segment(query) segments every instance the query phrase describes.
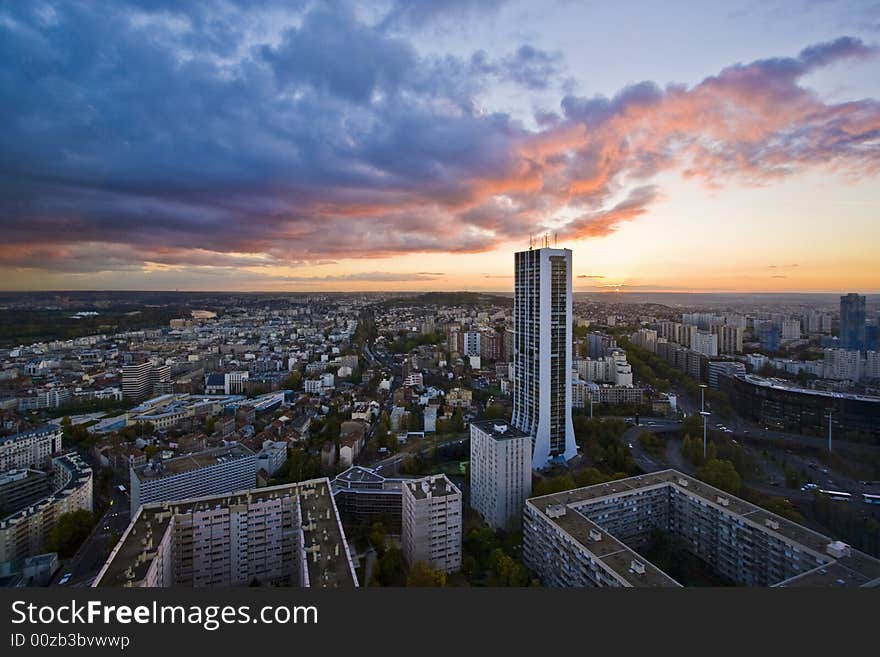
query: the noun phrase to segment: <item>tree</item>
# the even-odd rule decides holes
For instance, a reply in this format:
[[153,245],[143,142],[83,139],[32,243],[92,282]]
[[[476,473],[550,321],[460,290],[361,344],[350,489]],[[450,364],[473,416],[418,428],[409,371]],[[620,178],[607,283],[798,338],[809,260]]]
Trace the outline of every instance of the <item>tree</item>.
[[390,547],[385,553],[378,563],[377,573],[378,583],[382,586],[404,586],[406,583],[405,568],[405,561],[401,550],[396,547]]
[[290,373],[284,380],[282,386],[282,388],[296,391],[301,389],[302,381],[302,372],[298,369],[293,369]]
[[446,572],[434,568],[424,561],[418,561],[412,567],[407,577],[406,584],[409,587],[442,587],[446,585]]
[[368,539],[370,544],[381,558],[385,552],[386,538],[386,534],[384,526],[382,523],[377,521],[371,527]]
[[494,404],[487,406],[484,416],[486,420],[497,420],[501,419],[506,418],[507,413],[505,408],[498,404]]
[[497,548],[490,554],[489,565],[490,570],[489,581],[489,586],[523,587],[529,585],[530,581],[528,572],[524,566],[505,553],[502,549]]
[[733,465],[730,461],[717,459],[709,460],[697,470],[697,477],[708,484],[729,492],[736,495],[739,491],[741,486],[741,479]]
[[72,556],[90,533],[95,523],[95,518],[91,511],[81,509],[76,511],[59,516],[46,541],[46,549],[51,552],[57,552],[62,559]]

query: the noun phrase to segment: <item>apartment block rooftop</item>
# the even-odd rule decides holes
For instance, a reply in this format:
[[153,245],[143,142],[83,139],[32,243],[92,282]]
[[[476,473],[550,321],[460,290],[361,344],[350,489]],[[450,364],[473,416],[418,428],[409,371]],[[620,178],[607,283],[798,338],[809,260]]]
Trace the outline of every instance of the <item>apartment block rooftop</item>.
[[528,434],[518,429],[508,422],[499,420],[484,420],[480,421],[472,422],[471,425],[496,440],[507,440],[517,438],[528,437]]
[[161,543],[173,517],[215,509],[240,507],[268,500],[295,496],[299,498],[302,524],[293,527],[303,532],[303,541],[292,540],[300,564],[304,564],[305,586],[328,588],[357,587],[358,581],[327,477],[298,483],[248,490],[226,495],[192,498],[178,501],[144,505],[134,517],[93,583],[93,587],[133,586],[144,579],[158,553],[157,546]]
[[460,494],[459,490],[446,476],[442,475],[433,475],[411,481],[404,482],[404,487],[408,489],[416,499],[424,499],[430,497],[442,497]]
[[[880,561],[847,545],[773,513],[678,471],[670,469],[586,487],[531,498],[526,502],[592,553],[619,577],[638,586],[679,585],[676,581],[648,563],[638,553],[612,537],[600,526],[578,512],[579,508],[606,498],[620,498],[663,487],[674,487],[678,492],[698,498],[703,502],[735,517],[742,522],[812,554],[824,563],[817,568],[776,584],[776,586],[880,586]],[[630,565],[634,562],[643,564],[645,572],[634,578]],[[617,543],[617,551],[610,551],[612,542]]]
[[136,476],[142,481],[177,475],[183,473],[219,464],[233,460],[254,456],[254,452],[242,444],[236,443],[227,446],[206,450],[161,461],[151,462],[133,469]]

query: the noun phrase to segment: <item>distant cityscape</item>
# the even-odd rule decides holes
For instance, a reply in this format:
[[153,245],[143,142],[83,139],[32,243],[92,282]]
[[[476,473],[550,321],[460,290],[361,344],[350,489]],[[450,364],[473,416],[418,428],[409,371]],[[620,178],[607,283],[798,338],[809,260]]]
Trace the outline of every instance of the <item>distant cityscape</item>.
[[628,299],[625,293],[578,299],[572,292],[572,251],[545,245],[515,253],[513,297],[468,293],[389,294],[51,293],[4,295],[2,313],[29,317],[23,342],[7,331],[0,353],[0,575],[5,586],[153,587],[280,586],[347,588],[377,586],[874,586],[880,579],[880,304],[854,292],[824,300],[702,299],[699,307]]

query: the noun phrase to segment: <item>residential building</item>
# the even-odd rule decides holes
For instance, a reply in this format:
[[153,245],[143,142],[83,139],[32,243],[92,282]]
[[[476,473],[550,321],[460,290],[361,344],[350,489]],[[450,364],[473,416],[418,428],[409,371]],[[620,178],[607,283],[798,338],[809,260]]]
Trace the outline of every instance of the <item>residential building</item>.
[[148,398],[152,393],[151,371],[153,367],[152,363],[147,361],[137,364],[124,365],[122,369],[122,389],[124,398],[138,401]]
[[577,454],[571,416],[572,322],[572,252],[568,249],[541,248],[515,253],[514,345],[513,426],[534,438],[532,466],[538,470],[556,460],[568,461]]
[[418,562],[426,562],[435,569],[451,572],[459,571],[461,564],[462,525],[462,496],[460,490],[443,474],[402,482],[402,548],[404,556],[410,566]]
[[516,529],[521,525],[522,511],[526,500],[531,493],[532,467],[531,463],[532,449],[531,437],[506,422],[490,421],[470,423],[470,504],[492,528],[505,530]]
[[141,506],[93,582],[92,587],[219,587],[261,585],[330,588],[358,587],[358,581],[328,479],[322,478],[298,483],[161,503]]
[[26,476],[12,475],[0,476],[0,488],[2,488],[4,513],[0,518],[0,571],[5,569],[15,571],[19,562],[27,557],[44,553],[46,541],[60,516],[79,510],[92,510],[93,497],[93,478],[91,468],[75,453],[52,458],[52,469],[46,472],[24,471]]
[[523,560],[546,587],[677,587],[681,584],[638,553],[656,531],[672,536],[721,577],[745,586],[876,586],[880,578],[880,560],[876,559],[675,470],[666,470],[527,500],[524,516]]
[[0,473],[15,469],[40,469],[48,465],[53,455],[61,451],[63,432],[59,425],[48,424],[36,429],[22,432],[0,438]]
[[257,455],[242,444],[234,444],[229,446],[211,449],[166,460],[155,460],[137,468],[130,468],[131,513],[133,517],[141,505],[228,493],[252,488],[256,485]]

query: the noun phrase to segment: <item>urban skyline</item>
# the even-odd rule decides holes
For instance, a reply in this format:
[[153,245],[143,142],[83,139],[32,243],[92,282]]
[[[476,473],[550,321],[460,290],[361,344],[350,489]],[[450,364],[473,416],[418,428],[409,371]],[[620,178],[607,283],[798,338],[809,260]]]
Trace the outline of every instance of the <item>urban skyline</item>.
[[0,11],[1,93],[19,101],[5,105],[0,164],[0,281],[3,290],[66,289],[336,291],[509,290],[514,282],[507,255],[546,233],[574,252],[573,291],[880,292],[880,272],[876,266],[880,109],[876,8],[858,2],[804,3],[794,12],[787,3],[667,4],[661,7],[590,7],[559,1],[546,8],[522,1],[430,3],[430,7],[390,0],[371,3],[199,3],[187,6],[121,1],[107,9],[80,2],[16,3]]

